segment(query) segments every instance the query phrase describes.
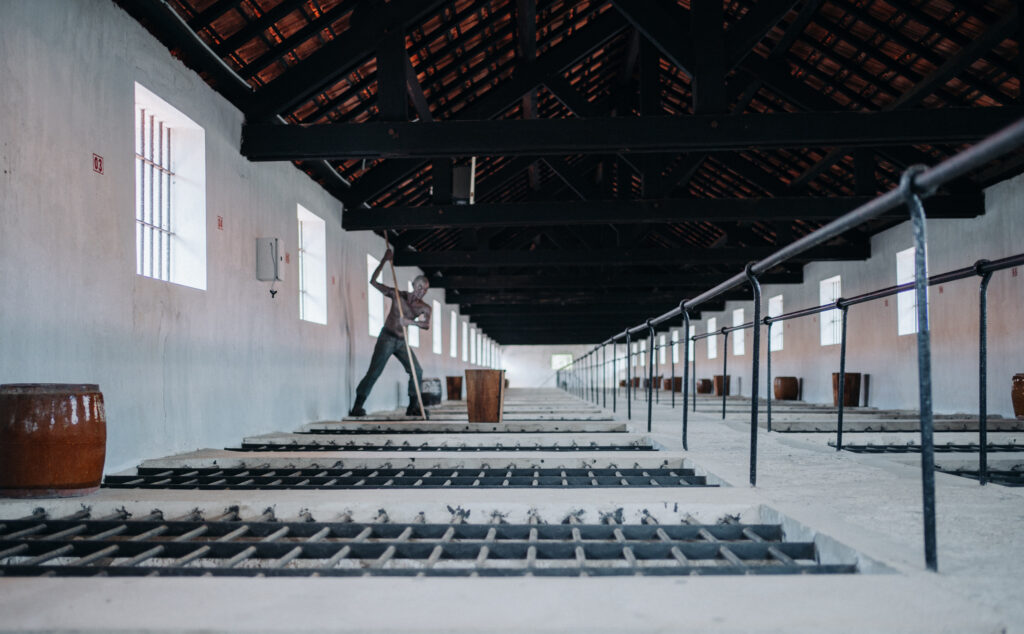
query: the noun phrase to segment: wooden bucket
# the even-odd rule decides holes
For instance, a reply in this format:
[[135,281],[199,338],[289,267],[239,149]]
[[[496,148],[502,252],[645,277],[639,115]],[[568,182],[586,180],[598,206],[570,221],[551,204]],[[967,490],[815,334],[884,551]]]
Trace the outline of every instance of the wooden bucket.
[[82,496],[99,489],[105,458],[106,426],[103,397],[97,385],[63,384],[0,384],[0,496],[24,498]]
[[780,376],[774,378],[774,398],[777,400],[797,400],[799,391],[798,380],[796,377],[790,377]]
[[466,370],[466,394],[468,418],[469,422],[502,422],[504,397],[504,370]]
[[446,376],[447,388],[447,392],[448,400],[462,400],[462,388],[463,376]]
[[730,381],[731,375],[713,375],[714,389],[714,394],[717,396],[728,395],[730,390]]
[[[844,407],[854,407],[859,405],[860,399],[861,373],[856,373],[846,372],[844,376],[844,392],[843,401]],[[834,406],[838,406],[839,402],[838,392],[839,382],[839,373],[832,373],[833,395],[833,402]]]
[[712,393],[713,388],[713,384],[711,379],[699,379],[696,384],[696,392],[699,394],[708,394]]

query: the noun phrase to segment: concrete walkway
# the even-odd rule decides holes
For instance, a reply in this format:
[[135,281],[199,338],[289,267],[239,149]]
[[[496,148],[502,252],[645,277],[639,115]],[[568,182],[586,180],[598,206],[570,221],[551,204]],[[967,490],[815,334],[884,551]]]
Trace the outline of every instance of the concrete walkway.
[[[828,434],[784,434],[758,431],[758,487],[748,486],[750,418],[739,400],[725,421],[707,404],[690,417],[689,452],[681,452],[679,408],[655,404],[651,436],[664,450],[643,456],[690,463],[725,486],[716,488],[640,489],[261,491],[106,490],[84,499],[40,502],[0,501],[0,518],[22,517],[41,505],[57,516],[90,504],[95,517],[122,506],[139,517],[158,507],[169,517],[198,507],[213,516],[236,504],[243,516],[255,517],[271,506],[279,519],[295,519],[305,510],[321,521],[345,515],[366,522],[384,508],[394,522],[411,521],[420,512],[430,521],[447,522],[453,506],[470,511],[473,521],[485,521],[495,510],[506,514],[509,522],[523,522],[532,513],[554,524],[582,510],[584,522],[597,522],[599,513],[621,508],[627,524],[649,515],[661,523],[678,523],[686,513],[711,524],[728,513],[746,522],[781,522],[788,535],[815,541],[823,558],[856,559],[862,573],[849,575],[713,577],[524,578],[157,578],[135,579],[8,578],[0,580],[0,630],[189,631],[551,632],[580,631],[862,632],[869,631],[960,632],[1024,632],[1024,590],[1020,566],[1024,558],[1024,491],[937,474],[939,574],[925,571],[923,562],[920,470],[911,458],[838,452],[826,445]],[[630,432],[646,435],[646,404],[635,402]],[[578,456],[527,453],[531,460],[573,461]],[[334,458],[335,452],[317,453],[316,459]],[[444,459],[467,460],[467,456],[445,454]],[[621,406],[614,419],[625,420]]]

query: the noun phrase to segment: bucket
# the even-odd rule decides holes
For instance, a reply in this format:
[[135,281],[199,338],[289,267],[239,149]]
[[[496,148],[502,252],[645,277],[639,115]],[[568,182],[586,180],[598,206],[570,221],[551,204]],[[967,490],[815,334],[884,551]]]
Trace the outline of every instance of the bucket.
[[469,422],[502,422],[504,394],[504,370],[466,370],[467,413]]
[[446,379],[448,400],[462,400],[462,388],[463,376],[447,376]]
[[424,407],[436,406],[440,404],[442,400],[442,390],[440,378],[424,378],[421,385],[421,395]]
[[96,491],[100,485],[105,457],[106,427],[103,397],[97,385],[87,384],[0,384],[0,496],[24,498],[82,496]]
[[798,396],[798,381],[796,377],[779,376],[774,378],[774,398],[777,400],[797,400]]

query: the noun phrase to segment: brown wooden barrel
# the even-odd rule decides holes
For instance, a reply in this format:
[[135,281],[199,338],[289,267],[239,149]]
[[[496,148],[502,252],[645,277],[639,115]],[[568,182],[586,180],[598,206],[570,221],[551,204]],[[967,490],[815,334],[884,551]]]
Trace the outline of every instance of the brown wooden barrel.
[[796,377],[779,376],[774,378],[774,398],[777,400],[797,400],[798,396],[798,381]]
[[448,400],[462,400],[462,388],[463,376],[446,376],[447,388],[447,392]]
[[502,422],[504,395],[504,370],[466,370],[466,393],[468,422]]
[[[843,400],[844,407],[858,406],[860,401],[861,373],[856,373],[846,372],[844,376],[844,393]],[[832,373],[833,395],[833,400],[834,406],[838,406],[839,402],[838,392],[839,380],[839,373]]]
[[697,381],[696,388],[696,392],[699,394],[709,394],[712,392],[713,386],[711,379],[704,378]]
[[728,395],[730,390],[730,381],[731,375],[713,375],[714,387],[714,392],[716,396]]
[[97,385],[65,384],[0,384],[0,496],[25,498],[42,497],[65,497],[85,495],[99,489],[105,457],[106,427],[103,397]]

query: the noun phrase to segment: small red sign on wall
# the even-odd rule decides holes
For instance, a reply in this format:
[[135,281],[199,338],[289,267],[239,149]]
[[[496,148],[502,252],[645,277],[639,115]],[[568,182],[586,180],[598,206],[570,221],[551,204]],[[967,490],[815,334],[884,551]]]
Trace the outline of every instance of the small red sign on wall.
[[286,264],[290,263],[290,255],[287,251],[285,254],[285,262]]
[[94,153],[92,156],[93,158],[93,171],[100,174],[104,174],[103,164],[104,158]]
[[223,220],[223,216],[218,215],[217,218],[217,229],[219,230],[223,230],[224,224]]

